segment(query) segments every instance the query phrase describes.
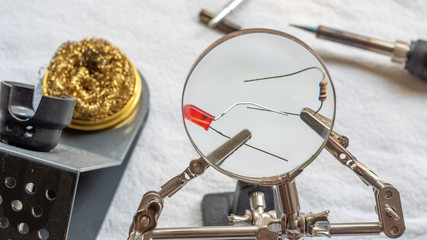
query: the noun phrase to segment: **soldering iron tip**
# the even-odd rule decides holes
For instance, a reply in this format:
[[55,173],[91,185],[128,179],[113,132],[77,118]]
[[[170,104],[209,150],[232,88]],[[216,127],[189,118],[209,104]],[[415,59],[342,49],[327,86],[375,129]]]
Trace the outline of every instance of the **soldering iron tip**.
[[311,32],[316,33],[317,31],[317,27],[305,26],[293,24],[288,24],[291,26],[301,29]]

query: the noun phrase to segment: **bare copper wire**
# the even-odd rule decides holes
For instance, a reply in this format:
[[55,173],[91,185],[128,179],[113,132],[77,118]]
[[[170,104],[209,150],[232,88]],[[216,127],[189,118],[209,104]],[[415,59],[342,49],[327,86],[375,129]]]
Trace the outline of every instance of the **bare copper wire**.
[[76,99],[76,104],[72,120],[95,121],[107,118],[122,109],[131,98],[134,91],[136,78],[132,63],[128,59],[118,48],[112,45],[107,40],[92,38],[87,38],[79,42],[66,42],[60,46],[52,59],[48,68],[49,73],[42,89],[43,94],[58,97],[60,97],[65,94],[72,96]]

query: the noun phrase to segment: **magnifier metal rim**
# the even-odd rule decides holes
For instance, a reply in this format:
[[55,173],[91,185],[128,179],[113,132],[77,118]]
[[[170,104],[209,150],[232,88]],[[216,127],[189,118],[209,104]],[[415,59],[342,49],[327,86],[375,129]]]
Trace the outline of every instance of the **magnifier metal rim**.
[[319,149],[313,154],[311,158],[292,170],[283,174],[269,177],[257,178],[244,176],[232,173],[215,165],[210,162],[197,146],[188,130],[184,117],[183,118],[184,126],[191,143],[200,155],[207,163],[220,172],[233,178],[246,182],[264,185],[276,185],[284,183],[293,179],[320,154],[323,149],[332,130],[335,118],[336,108],[336,103],[335,90],[329,73],[321,57],[302,41],[295,37],[286,33],[271,29],[256,28],[252,29],[247,29],[233,32],[220,38],[208,47],[197,59],[192,66],[186,78],[182,95],[181,104],[181,110],[184,105],[184,94],[190,77],[198,64],[210,51],[224,42],[238,36],[255,33],[264,33],[276,35],[284,37],[294,41],[306,49],[319,61],[328,77],[330,85],[332,89],[334,106],[333,115],[330,131]]

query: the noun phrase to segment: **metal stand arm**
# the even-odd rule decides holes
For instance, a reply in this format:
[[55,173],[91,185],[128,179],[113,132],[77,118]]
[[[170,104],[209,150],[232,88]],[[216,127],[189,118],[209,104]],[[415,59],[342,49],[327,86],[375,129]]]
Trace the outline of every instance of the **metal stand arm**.
[[[152,191],[145,194],[142,199],[137,211],[134,216],[129,232],[128,240],[138,240],[142,239],[144,234],[154,229],[157,225],[157,221],[163,208],[163,202],[164,198],[173,196],[177,192],[186,184],[191,180],[204,173],[205,169],[210,165],[201,157],[198,159],[192,160],[187,168],[180,174],[170,180],[165,184],[164,184],[159,192]],[[211,163],[219,163],[223,161],[250,139],[251,133],[247,130],[242,130],[242,131],[229,140],[221,146],[208,155],[207,158]]]
[[[325,148],[340,162],[351,170],[367,185],[373,187],[376,201],[376,209],[379,219],[378,225],[383,232],[390,238],[396,238],[402,235],[405,230],[405,226],[403,216],[399,192],[394,186],[379,179],[377,175],[353,156],[347,149],[349,142],[348,138],[337,133],[331,130],[330,120],[318,113],[316,113],[312,110],[307,108],[301,112],[301,119],[305,122],[316,132],[321,136],[325,138],[330,131]],[[356,233],[373,230],[377,231],[377,227],[368,226],[363,223],[349,224],[346,229],[346,224],[336,225],[340,234],[344,233],[347,229],[349,232],[356,231]]]
[[[173,178],[165,184],[159,192],[148,192],[143,198],[133,221],[128,240],[177,239],[245,239],[276,240],[280,237],[292,240],[297,240],[307,236],[311,237],[318,236],[330,237],[334,235],[366,235],[379,234],[382,230],[389,238],[395,238],[401,236],[405,229],[399,193],[393,186],[379,179],[377,175],[355,158],[346,148],[348,144],[348,138],[331,130],[331,121],[320,114],[306,108],[300,114],[301,119],[322,137],[327,139],[325,148],[343,164],[350,169],[366,184],[374,189],[376,204],[376,210],[379,218],[379,222],[345,223],[330,223],[328,219],[329,210],[318,213],[301,213],[296,185],[294,178],[276,187],[282,213],[281,217],[277,219],[275,211],[264,212],[266,206],[263,191],[255,190],[249,194],[251,209],[246,211],[244,215],[230,215],[229,223],[235,226],[209,227],[175,228],[167,228],[155,229],[157,225],[157,220],[163,207],[163,201],[166,196],[170,197],[178,191],[190,180],[204,173],[205,169],[210,165],[202,158],[191,161],[190,166],[182,173]],[[220,163],[241,146],[252,136],[248,130],[244,130],[207,156],[209,163],[216,165]],[[252,224],[246,227],[239,224]]]
[[229,226],[207,227],[202,227],[180,228],[159,228],[152,231],[152,239],[160,240],[173,239],[231,239],[256,239],[256,234],[259,227],[252,225],[250,226]]
[[364,223],[331,223],[330,226],[329,232],[331,236],[342,235],[371,235],[380,234],[381,230],[381,226],[379,222],[366,222]]

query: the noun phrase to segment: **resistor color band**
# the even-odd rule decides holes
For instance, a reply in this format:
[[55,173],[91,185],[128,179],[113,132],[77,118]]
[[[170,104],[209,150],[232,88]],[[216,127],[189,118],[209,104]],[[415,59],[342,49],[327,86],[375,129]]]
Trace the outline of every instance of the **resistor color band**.
[[320,87],[319,94],[319,101],[323,102],[324,101],[327,99],[327,84],[328,84],[326,80],[327,79],[323,79],[319,84],[319,89]]

